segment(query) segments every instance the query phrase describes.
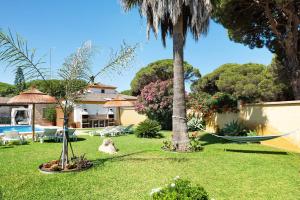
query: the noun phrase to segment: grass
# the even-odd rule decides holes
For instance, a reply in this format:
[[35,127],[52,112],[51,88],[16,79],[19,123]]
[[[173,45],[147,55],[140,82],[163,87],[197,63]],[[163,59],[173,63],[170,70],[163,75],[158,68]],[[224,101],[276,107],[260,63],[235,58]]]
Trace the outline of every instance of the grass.
[[[122,199],[126,200],[149,199],[149,193],[152,188],[160,187],[170,182],[173,177],[178,176],[191,180],[193,184],[200,184],[207,190],[211,197],[217,200],[226,199],[285,199],[299,199],[300,193],[300,158],[299,154],[286,152],[256,144],[237,144],[227,143],[203,133],[202,138],[206,150],[198,153],[179,153],[165,152],[160,149],[163,139],[145,139],[137,138],[133,135],[117,137],[112,139],[120,150],[117,155],[106,155],[97,151],[100,142],[99,137],[82,136],[80,141],[72,143],[76,154],[86,153],[86,156],[94,162],[94,167],[85,172],[49,175],[42,174],[37,170],[37,166],[42,163],[57,158],[61,147],[61,143],[31,143],[27,145],[9,147],[0,147],[0,185],[3,199],[83,199]],[[169,132],[163,132],[169,138]]]

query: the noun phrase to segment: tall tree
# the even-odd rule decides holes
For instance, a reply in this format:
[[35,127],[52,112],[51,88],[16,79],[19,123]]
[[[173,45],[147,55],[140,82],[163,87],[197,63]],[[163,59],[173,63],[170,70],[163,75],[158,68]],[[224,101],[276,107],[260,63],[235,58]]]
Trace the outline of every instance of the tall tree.
[[208,29],[210,13],[211,13],[212,7],[210,0],[121,0],[126,11],[136,7],[138,7],[141,14],[147,18],[148,30],[148,37],[151,28],[157,37],[159,28],[161,31],[161,35],[164,47],[166,44],[166,38],[169,34],[173,39],[173,43],[174,77],[173,115],[173,143],[176,147],[177,151],[187,151],[189,140],[186,119],[185,87],[184,84],[184,69],[183,65],[184,59],[183,54],[183,50],[186,38],[187,30],[190,30],[196,40],[200,37],[201,34],[206,34]]
[[230,39],[236,42],[242,43],[252,48],[256,47],[261,48],[265,46],[273,53],[276,53],[280,62],[282,62],[286,69],[294,95],[294,99],[300,99],[300,34],[300,0],[249,0],[245,1],[235,0],[215,0],[214,19],[228,29]]
[[231,95],[235,98],[249,103],[261,101],[287,100],[289,99],[281,99],[286,93],[286,84],[278,80],[281,77],[277,77],[276,68],[274,67],[267,67],[263,65],[259,64],[251,63],[242,64],[228,63],[221,66],[212,72],[204,76],[195,83],[192,87],[193,93],[206,93],[210,95],[214,95],[219,92],[226,93]]
[[[139,95],[145,86],[151,83],[151,82],[155,82],[159,80],[164,81],[173,79],[173,60],[171,59],[163,59],[165,60],[160,60],[153,62],[142,68],[137,72],[135,76],[131,82],[131,91],[133,95]],[[201,75],[198,68],[194,68],[193,66],[186,62],[184,62],[184,77],[185,81],[193,82],[197,80],[201,77]]]
[[25,79],[23,71],[21,67],[22,66],[18,66],[16,71],[14,83],[16,88],[16,92],[19,93],[25,90],[26,88]]

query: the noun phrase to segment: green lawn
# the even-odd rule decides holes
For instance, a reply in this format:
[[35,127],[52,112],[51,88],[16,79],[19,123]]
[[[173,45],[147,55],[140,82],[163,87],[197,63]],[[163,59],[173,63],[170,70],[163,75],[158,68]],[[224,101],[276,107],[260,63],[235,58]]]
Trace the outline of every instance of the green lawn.
[[[141,139],[132,135],[113,138],[119,150],[119,154],[112,156],[97,152],[100,142],[99,137],[82,136],[82,140],[72,143],[77,154],[86,153],[87,157],[94,161],[94,167],[85,172],[50,175],[41,174],[36,167],[41,163],[57,158],[61,147],[61,143],[37,143],[9,148],[0,147],[0,185],[3,195],[3,199],[83,199],[122,199],[126,200],[143,199],[149,199],[149,193],[152,188],[163,186],[176,176],[189,179],[194,184],[201,184],[207,190],[211,197],[217,200],[226,199],[238,200],[243,199],[264,199],[275,199],[292,200],[300,198],[300,154],[288,153],[275,149],[256,144],[246,144],[242,145],[225,143],[209,135],[203,135],[204,151],[197,153],[179,153],[165,152],[160,149],[163,139]],[[165,133],[168,138],[170,133]]]

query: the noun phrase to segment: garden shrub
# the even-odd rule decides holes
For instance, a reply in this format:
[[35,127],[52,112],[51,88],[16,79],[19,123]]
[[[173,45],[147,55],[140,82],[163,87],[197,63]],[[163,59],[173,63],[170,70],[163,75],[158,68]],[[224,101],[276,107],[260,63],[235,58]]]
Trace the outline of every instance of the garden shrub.
[[175,151],[176,149],[177,148],[173,145],[172,141],[168,140],[164,140],[163,143],[162,149],[168,151]]
[[195,152],[201,151],[205,148],[201,145],[201,142],[200,137],[191,137],[190,140],[189,147],[190,151]]
[[237,121],[232,121],[232,122],[225,124],[224,128],[222,128],[219,132],[220,135],[237,136],[247,136],[247,134],[249,131],[249,129],[241,123]]
[[49,121],[53,123],[54,122],[56,122],[56,109],[51,107],[50,108],[46,108],[45,114],[45,118]]
[[208,200],[209,196],[207,192],[206,192],[204,188],[198,185],[194,186],[191,185],[190,181],[181,179],[179,177],[175,177],[173,182],[167,185],[166,187],[153,189],[152,190],[150,194],[152,199],[155,200],[177,200],[181,199],[192,200]]
[[211,114],[217,113],[236,112],[238,111],[237,106],[237,99],[231,95],[226,93],[222,93],[218,92],[217,94],[211,95],[207,93],[194,93],[189,96],[188,103],[188,107],[197,112],[203,113],[202,114],[204,119],[208,118],[213,115]]
[[161,126],[158,122],[154,120],[146,119],[146,120],[140,123],[139,124],[135,130],[134,132],[137,137],[148,138],[159,138],[163,136],[158,132],[161,130]]
[[259,134],[255,131],[251,130],[247,133],[247,136],[257,136]]
[[[198,152],[203,150],[205,148],[201,145],[201,141],[199,136],[198,138],[197,136],[195,137],[190,137],[189,145],[188,147],[188,151],[193,152]],[[163,141],[163,146],[161,147],[163,150],[170,151],[174,151],[176,150],[176,146],[174,145],[172,141],[168,140],[164,140],[166,141]]]
[[190,131],[196,131],[203,130],[204,128],[204,120],[203,122],[202,118],[195,117],[191,118],[187,123],[188,129]]

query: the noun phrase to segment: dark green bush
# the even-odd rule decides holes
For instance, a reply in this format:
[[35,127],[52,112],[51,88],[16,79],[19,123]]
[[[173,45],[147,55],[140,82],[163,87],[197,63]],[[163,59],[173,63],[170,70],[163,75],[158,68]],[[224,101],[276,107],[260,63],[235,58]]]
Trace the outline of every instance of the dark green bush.
[[56,120],[56,109],[51,107],[52,108],[46,108],[45,113],[45,117],[47,120],[51,122],[55,122]]
[[189,200],[208,200],[209,196],[207,192],[206,192],[204,188],[198,185],[194,186],[191,185],[190,181],[180,179],[179,177],[176,177],[172,183],[163,188],[157,188],[152,190],[150,194],[153,200],[184,200],[182,199]]
[[232,121],[232,122],[225,124],[224,128],[222,128],[219,132],[220,135],[237,136],[247,136],[247,134],[249,131],[249,129],[241,123],[237,121]]
[[146,120],[140,123],[139,124],[137,128],[136,128],[134,132],[137,137],[146,138],[159,138],[163,136],[158,132],[161,130],[161,126],[158,122],[154,120],[146,119]]

